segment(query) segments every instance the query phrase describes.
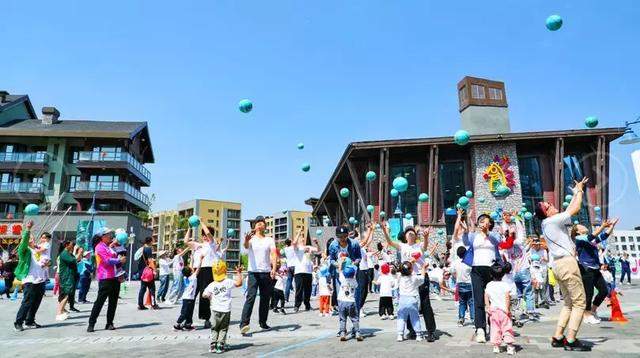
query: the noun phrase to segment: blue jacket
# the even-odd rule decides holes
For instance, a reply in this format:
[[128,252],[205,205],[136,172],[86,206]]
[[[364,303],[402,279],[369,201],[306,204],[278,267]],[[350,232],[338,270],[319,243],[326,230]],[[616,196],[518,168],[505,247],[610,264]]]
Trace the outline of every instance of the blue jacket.
[[340,252],[346,252],[348,256],[354,264],[358,264],[361,259],[361,249],[360,245],[358,241],[354,239],[348,239],[347,244],[345,248],[340,247],[339,240],[340,239],[336,239],[330,244],[329,248],[330,270],[331,274],[335,272]]
[[597,246],[602,240],[606,240],[608,238],[608,234],[605,232],[598,236],[595,236],[591,234],[587,234],[587,240],[576,240],[576,248],[578,256],[578,260],[581,265],[588,268],[599,269],[601,264],[599,258],[598,248]]
[[[474,253],[473,244],[475,239],[476,233],[464,233],[462,237],[463,244],[468,248],[464,257],[462,262],[471,267],[473,266]],[[500,235],[494,232],[490,232],[487,237],[490,240],[494,247],[495,251],[496,262],[502,264],[502,259],[499,253],[499,249],[498,245],[502,240]]]

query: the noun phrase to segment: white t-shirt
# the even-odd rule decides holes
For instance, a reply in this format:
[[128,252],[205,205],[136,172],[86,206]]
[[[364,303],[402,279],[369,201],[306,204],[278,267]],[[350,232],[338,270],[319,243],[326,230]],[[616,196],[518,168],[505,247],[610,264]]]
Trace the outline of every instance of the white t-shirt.
[[361,251],[361,259],[360,263],[358,267],[358,270],[365,271],[363,270],[368,270],[370,266],[369,264],[369,260],[370,256],[367,253],[366,249],[361,247],[360,249]]
[[372,252],[367,252],[367,256],[369,267],[370,269],[375,267],[376,264],[378,264],[378,256],[376,253]]
[[[272,237],[267,236],[260,238],[254,235],[249,242],[248,257],[248,272],[271,272],[271,251],[275,249],[275,243]],[[297,272],[297,265],[296,270]]]
[[513,275],[513,273],[508,273],[503,276],[502,281],[503,282],[509,285],[510,289],[510,296],[513,297],[517,297],[517,287],[514,280]]
[[181,255],[175,255],[172,261],[172,269],[174,277],[180,276],[184,267],[184,261]]
[[235,285],[234,281],[226,277],[223,281],[214,281],[207,286],[203,292],[203,295],[210,296],[211,310],[217,312],[230,312],[231,308],[231,293],[232,289]]
[[419,296],[418,287],[423,283],[423,277],[418,275],[404,276],[401,275],[399,279],[399,292],[400,296],[404,296],[417,297]]
[[295,268],[295,274],[305,273],[307,274],[312,273],[313,269],[313,262],[311,258],[311,253],[305,251],[307,247],[305,246],[301,246],[295,249],[294,249],[296,265]]
[[27,275],[22,281],[22,283],[29,283],[38,284],[44,282],[48,280],[48,271],[46,267],[41,266],[42,256],[40,257],[40,261],[36,261],[34,251],[30,248],[30,257],[31,261],[29,266],[29,270]]
[[282,275],[276,275],[274,289],[280,290],[283,291],[284,289],[284,281],[285,281]]
[[340,289],[338,293],[338,298],[337,296],[338,301],[347,302],[355,302],[355,295],[356,289],[358,285],[355,278],[346,279],[342,273],[340,273]]
[[293,266],[294,270],[297,264],[297,258],[295,252],[295,250],[293,246],[288,246],[284,248],[284,254],[286,259],[287,267],[292,268]]
[[430,283],[431,282],[435,282],[439,283],[442,281],[444,272],[440,267],[436,267],[432,269],[431,269],[428,274]]
[[465,264],[460,260],[453,262],[451,267],[456,279],[456,283],[471,283],[470,272],[471,274],[471,267]]
[[327,278],[328,277],[318,277],[318,295],[321,296],[327,296],[331,295],[331,292],[329,288],[329,284]]
[[44,251],[40,253],[40,258],[41,262],[46,263],[44,262],[50,261],[51,257],[51,243],[49,242],[43,242],[39,244],[39,247],[44,249]]
[[575,245],[569,236],[566,226],[571,223],[571,217],[568,212],[565,211],[544,219],[541,224],[542,231],[546,239],[549,252],[554,259],[558,259],[565,256],[573,256],[575,253]]
[[219,247],[213,239],[210,243],[203,242],[201,248],[201,252],[205,255],[202,261],[202,267],[212,267],[214,263],[220,259],[220,254]]
[[188,283],[184,290],[184,292],[181,299],[185,299],[194,300],[195,298],[197,280],[197,276],[194,270],[194,272],[188,279]]
[[393,291],[397,286],[397,278],[390,274],[382,274],[378,277],[377,281],[380,286],[380,297],[393,297]]
[[165,258],[161,258],[159,261],[159,275],[161,276],[170,274],[170,268],[171,262],[170,260]]
[[482,233],[476,233],[472,244],[473,246],[473,262],[472,266],[491,266],[496,258],[495,247],[489,238]]
[[412,259],[412,255],[416,252],[422,253],[420,257],[413,265],[413,269],[412,274],[415,275],[420,275],[421,269],[424,265],[424,255],[422,251],[422,243],[416,243],[411,245],[404,243],[400,243],[400,253],[402,262],[409,261]]
[[511,288],[509,284],[505,282],[501,281],[492,281],[487,284],[485,290],[485,294],[487,294],[489,298],[490,305],[496,308],[500,309],[506,313],[508,313],[506,303],[507,299],[507,295],[511,295]]

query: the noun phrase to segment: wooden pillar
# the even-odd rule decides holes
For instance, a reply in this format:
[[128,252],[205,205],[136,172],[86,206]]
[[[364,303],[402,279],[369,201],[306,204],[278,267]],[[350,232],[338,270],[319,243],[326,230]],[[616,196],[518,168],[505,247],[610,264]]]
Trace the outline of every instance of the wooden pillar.
[[349,217],[348,212],[345,207],[343,201],[336,183],[332,183],[333,187],[337,196],[337,200],[340,208],[343,215],[343,220]]
[[429,185],[430,207],[430,213],[431,211],[430,219],[431,223],[437,222],[439,218],[438,219],[439,183],[439,149],[438,145],[432,145],[430,152],[430,178]]
[[379,200],[378,204],[381,211],[386,211],[388,214],[389,181],[389,177],[388,173],[389,167],[389,152],[388,148],[381,148],[380,151],[380,170],[378,182]]
[[560,210],[562,209],[561,204],[564,197],[564,179],[563,175],[564,167],[563,163],[564,153],[564,142],[563,138],[557,138],[556,141],[555,155],[554,168],[554,206]]
[[366,198],[363,194],[363,191],[358,177],[357,172],[351,160],[347,158],[346,162],[353,184],[357,196],[357,200],[360,204],[360,206],[363,211],[366,221],[370,222],[371,220],[370,214],[367,210],[365,202]]
[[331,223],[337,223],[337,218],[335,218],[335,222],[333,219],[331,215],[331,213],[328,208],[325,202],[323,200],[322,205]]

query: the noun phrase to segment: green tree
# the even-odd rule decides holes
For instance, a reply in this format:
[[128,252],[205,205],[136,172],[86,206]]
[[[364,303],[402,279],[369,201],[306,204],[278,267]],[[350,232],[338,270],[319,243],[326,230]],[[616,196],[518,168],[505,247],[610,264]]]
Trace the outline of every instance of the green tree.
[[240,257],[240,262],[241,264],[245,269],[246,270],[248,266],[248,255],[246,254],[241,254]]

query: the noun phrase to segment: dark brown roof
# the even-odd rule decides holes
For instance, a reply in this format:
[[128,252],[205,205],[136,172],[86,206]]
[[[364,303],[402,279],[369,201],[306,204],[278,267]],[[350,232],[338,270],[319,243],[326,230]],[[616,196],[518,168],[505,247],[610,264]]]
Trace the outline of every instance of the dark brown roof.
[[32,119],[33,118],[38,118],[31,103],[27,95],[7,95],[4,97],[4,101],[0,101],[0,113],[19,104],[24,103]]

